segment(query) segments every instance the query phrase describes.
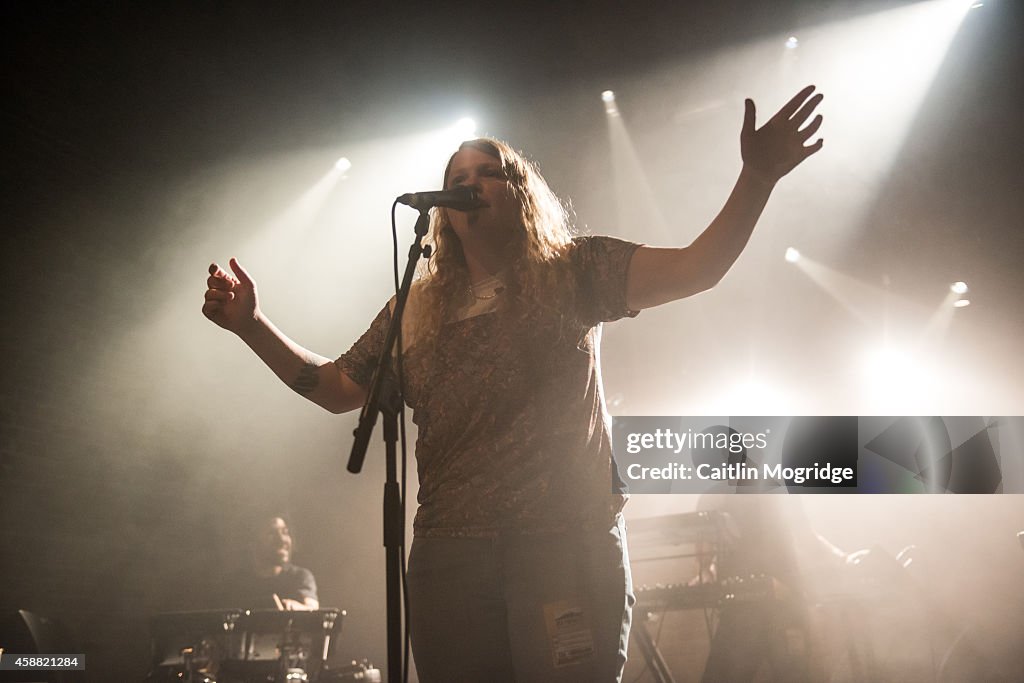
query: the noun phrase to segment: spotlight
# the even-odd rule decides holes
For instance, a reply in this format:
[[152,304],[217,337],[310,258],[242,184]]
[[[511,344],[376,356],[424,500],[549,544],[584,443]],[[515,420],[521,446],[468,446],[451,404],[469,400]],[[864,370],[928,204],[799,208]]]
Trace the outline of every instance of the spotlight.
[[790,263],[795,263],[799,261],[801,257],[800,252],[796,249],[792,247],[788,247],[785,252],[785,260]]
[[471,118],[465,117],[458,120],[455,124],[453,128],[457,135],[464,139],[472,138],[476,132],[476,122]]
[[349,159],[342,157],[338,159],[334,165],[335,169],[342,173],[344,173],[351,169],[352,165]]
[[968,287],[966,283],[962,281],[958,281],[951,284],[950,289],[953,293],[960,295],[964,294],[968,291]]
[[798,47],[799,43],[798,39],[794,36],[789,36],[785,42],[785,47],[788,49],[794,49]]
[[984,2],[975,2],[977,3],[973,3],[970,7],[970,9],[974,9],[979,8],[984,6]]
[[963,308],[970,305],[970,300],[966,299],[959,299],[953,303],[953,306],[957,308]]
[[607,90],[602,92],[601,96],[606,113],[610,116],[615,117],[620,116],[616,104],[614,91]]

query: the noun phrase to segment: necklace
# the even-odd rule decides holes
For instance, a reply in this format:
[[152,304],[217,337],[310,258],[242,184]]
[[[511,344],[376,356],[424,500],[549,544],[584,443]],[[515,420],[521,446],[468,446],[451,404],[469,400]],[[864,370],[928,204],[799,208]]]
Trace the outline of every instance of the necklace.
[[[499,295],[505,288],[501,285],[501,280],[496,276],[492,276],[475,284],[477,285],[470,284],[468,289],[471,296],[476,300],[480,301],[493,299]],[[490,289],[491,293],[483,295],[477,293],[477,288],[482,288],[485,290]]]
[[501,288],[493,290],[491,294],[487,295],[478,295],[472,285],[470,285],[469,292],[474,299],[479,300],[486,300],[495,299],[502,290]]

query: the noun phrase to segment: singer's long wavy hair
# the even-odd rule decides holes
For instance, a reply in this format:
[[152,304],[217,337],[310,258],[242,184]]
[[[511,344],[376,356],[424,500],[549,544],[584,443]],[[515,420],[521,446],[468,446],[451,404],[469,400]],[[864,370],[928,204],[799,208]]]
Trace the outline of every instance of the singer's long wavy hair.
[[[572,275],[564,255],[572,240],[573,232],[567,208],[552,191],[535,166],[505,142],[491,138],[479,138],[461,143],[459,150],[476,149],[499,160],[520,210],[506,249],[507,270],[505,299],[501,311],[511,320],[522,320],[533,312],[545,310],[556,311],[573,304]],[[434,210],[429,238],[433,251],[420,280],[420,339],[433,341],[444,322],[452,320],[454,311],[465,304],[470,285],[469,274],[460,241],[448,219],[446,211]],[[454,153],[445,168],[443,187],[447,188]]]

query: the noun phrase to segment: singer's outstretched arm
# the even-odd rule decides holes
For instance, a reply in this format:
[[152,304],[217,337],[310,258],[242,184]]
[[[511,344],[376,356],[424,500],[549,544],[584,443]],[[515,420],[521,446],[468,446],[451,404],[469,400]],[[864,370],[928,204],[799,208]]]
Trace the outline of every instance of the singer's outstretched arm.
[[634,311],[680,299],[707,290],[719,282],[744,249],[776,183],[786,174],[822,147],[822,139],[811,145],[804,145],[818,130],[822,121],[820,113],[804,127],[823,97],[820,93],[812,96],[815,86],[808,86],[799,92],[760,129],[755,128],[755,105],[747,98],[741,136],[742,171],[723,208],[707,228],[688,247],[676,248],[641,247],[635,252],[630,265],[627,286],[627,305]]
[[307,350],[282,333],[260,310],[255,282],[237,260],[231,258],[230,265],[234,275],[228,273],[215,264],[211,264],[203,310],[204,315],[218,325],[238,335],[285,384],[301,395],[331,412],[340,413],[359,408],[365,400],[365,390],[337,368],[331,360]]

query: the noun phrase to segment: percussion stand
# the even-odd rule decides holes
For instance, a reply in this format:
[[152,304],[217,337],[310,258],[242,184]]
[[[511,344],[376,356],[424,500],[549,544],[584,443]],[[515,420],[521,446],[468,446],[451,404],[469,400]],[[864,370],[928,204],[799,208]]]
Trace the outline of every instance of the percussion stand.
[[[307,654],[292,628],[291,622],[282,634],[281,639],[279,665],[279,682],[286,683],[291,680],[290,675],[297,671],[301,671],[303,676],[307,675],[305,669]],[[300,678],[296,680],[309,680]]]

